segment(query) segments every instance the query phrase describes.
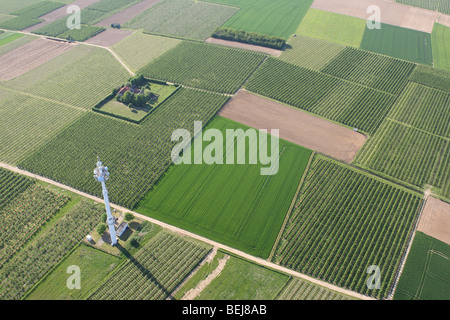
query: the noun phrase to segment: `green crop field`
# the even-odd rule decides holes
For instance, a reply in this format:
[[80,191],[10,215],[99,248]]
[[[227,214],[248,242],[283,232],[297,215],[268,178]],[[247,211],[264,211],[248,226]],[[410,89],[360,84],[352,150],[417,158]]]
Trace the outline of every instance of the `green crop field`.
[[[129,261],[127,261],[107,279],[103,283],[94,293],[87,298],[90,300],[109,300],[113,299],[128,300],[163,300],[171,296],[173,291],[184,279],[201,261],[209,251],[206,247],[195,244],[177,236],[162,231],[153,238],[141,249],[133,256],[129,256]],[[115,286],[111,286],[110,283],[115,283]]]
[[0,35],[0,46],[2,46],[16,40],[21,38],[25,35],[17,33],[15,33],[11,34],[9,33],[5,33],[6,35],[5,37],[3,33],[1,37]]
[[[195,165],[184,164],[173,166],[168,172],[164,180],[160,183],[145,197],[136,211],[206,236],[218,241],[255,255],[263,257],[268,256],[275,240],[311,154],[308,150],[283,141],[280,145],[279,171],[276,175],[264,176],[260,174],[261,165],[211,165],[207,164]],[[248,128],[225,118],[217,118],[207,127],[219,130],[225,134],[225,129],[240,129],[244,130]],[[238,147],[229,142],[223,148],[229,152]]]
[[433,68],[420,65],[418,65],[408,79],[411,81],[448,92],[450,92],[450,72],[448,71]]
[[[121,259],[115,256],[106,253],[83,244],[82,244],[74,251],[59,265],[48,276],[27,298],[29,300],[78,300],[83,298],[99,285],[102,280],[120,264]],[[72,290],[68,288],[66,284],[68,276],[67,271],[69,267],[75,265],[80,268],[82,283],[80,290]]]
[[261,266],[237,257],[231,256],[227,261],[224,268],[221,272],[196,298],[198,300],[270,300],[274,299],[276,294],[282,289],[289,279],[289,276],[281,273]]
[[94,26],[88,25],[81,25],[81,29],[76,29],[68,30],[58,35],[59,38],[70,39],[76,41],[84,41],[92,37],[105,30],[103,27]]
[[389,93],[394,94],[398,94],[406,84],[407,78],[414,69],[416,64],[408,62],[348,47],[344,50],[333,60],[320,71],[338,77]]
[[[17,48],[27,43],[36,39],[36,36],[26,35],[24,36],[7,43],[0,46],[0,56]],[[0,83],[1,85],[1,81]]]
[[434,190],[445,197],[450,197],[450,178],[448,174],[450,163],[450,147],[448,138],[441,137],[396,121],[387,119],[381,126],[374,137],[367,142],[360,151],[354,161],[359,165],[365,168],[368,168],[422,188],[426,188],[429,184],[438,190]]
[[438,11],[450,15],[450,3],[446,0],[396,0],[396,2],[418,7],[431,10],[434,11]]
[[253,75],[245,85],[248,90],[288,104],[349,126],[355,127],[363,131],[371,133],[375,132],[378,127],[388,112],[395,99],[392,95],[342,80],[332,76],[293,65],[270,57]]
[[16,0],[14,1],[0,1],[0,12],[3,14],[10,14],[15,11],[20,10],[28,6],[33,5],[41,1],[42,0]]
[[366,20],[345,15],[343,15],[311,8],[305,16],[302,21],[296,32],[298,34],[341,44],[359,48],[363,37],[366,25]]
[[385,24],[381,24],[381,29],[370,29],[366,28],[363,37],[360,48],[366,50],[418,63],[433,65],[433,58],[431,36],[429,33],[422,32],[410,29]]
[[265,57],[263,54],[231,48],[214,45],[184,41],[149,64],[140,71],[144,76],[155,79],[177,83],[190,87],[198,88],[213,91],[220,93],[235,93],[244,82],[261,63]]
[[[420,195],[398,188],[375,177],[321,156],[316,156],[309,170],[276,250],[273,260],[284,266],[340,286],[377,298],[386,297],[394,280],[400,260],[417,217],[421,199]],[[366,270],[371,265],[376,265],[380,268],[382,280],[380,290],[370,290],[366,285],[368,274]]]
[[29,187],[33,184],[32,180],[4,169],[0,167],[0,208],[1,210],[9,203],[22,193]]
[[324,67],[338,55],[342,51],[346,48],[345,46],[321,40],[299,35],[296,35],[291,37],[287,43],[285,50],[282,53],[279,58],[281,60],[292,63],[298,66],[318,71]]
[[72,208],[68,213],[49,228],[40,236],[30,244],[23,248],[8,262],[4,265],[0,271],[0,299],[10,300],[23,298],[28,290],[32,288],[41,278],[63,259],[64,255],[69,252],[78,243],[83,239],[83,237],[99,223],[103,210],[86,201],[82,201]]
[[302,279],[298,278],[291,278],[289,281],[276,297],[276,300],[353,300],[354,298],[345,295]]
[[0,28],[15,30],[21,30],[39,23],[43,21],[39,17],[45,14],[55,10],[65,5],[59,2],[45,1],[40,1],[39,3],[31,4],[33,2],[29,1],[31,5],[21,8],[9,13],[15,17],[5,20],[0,20]]
[[300,1],[292,0],[279,0],[275,2],[270,0],[249,0],[245,1],[237,0],[207,0],[207,1],[235,7],[240,8],[240,10],[222,26],[243,31],[276,36],[283,38],[287,40],[296,30],[313,1],[314,0],[304,0]]
[[[25,159],[19,164],[28,170],[41,174],[76,188],[101,197],[101,188],[92,178],[92,169],[98,155],[112,169],[110,173],[116,177],[108,182],[108,186],[111,202],[133,208],[146,193],[161,176],[171,163],[171,149],[175,145],[170,138],[174,129],[185,128],[192,132],[194,121],[202,121],[206,123],[222,106],[228,98],[220,95],[194,90],[180,88],[176,93],[166,100],[138,126],[112,117],[89,112],[58,135],[48,143]],[[98,139],[102,139],[103,143],[98,145]]]
[[238,8],[191,0],[164,0],[148,9],[125,24],[125,27],[135,29],[143,29],[153,33],[200,40],[204,40],[212,34],[216,28],[220,27],[224,23],[238,11]]
[[414,239],[394,296],[394,300],[447,300],[450,295],[450,246],[421,232],[416,232]]
[[0,161],[16,164],[25,156],[36,148],[44,144],[60,130],[80,116],[84,111],[49,101],[19,93],[15,93],[0,87],[2,94],[0,98]]
[[0,214],[0,222],[5,231],[2,234],[0,242],[0,268],[12,257],[17,253],[20,249],[42,226],[45,222],[49,219],[65,205],[69,199],[65,196],[59,195],[39,186],[35,185],[30,187],[18,196],[7,206],[3,208]]
[[83,109],[89,109],[102,100],[111,93],[112,89],[122,84],[129,78],[129,74],[112,55],[112,54],[105,50],[88,46],[77,46],[72,49],[25,74],[12,80],[0,84],[4,86],[56,101]]
[[181,42],[181,40],[157,36],[137,32],[132,35],[117,43],[112,48],[124,61],[133,71],[137,71],[166,52],[173,48]]
[[433,49],[433,53],[434,67],[443,69],[450,70],[450,28],[440,24],[435,23],[431,36],[432,45]]

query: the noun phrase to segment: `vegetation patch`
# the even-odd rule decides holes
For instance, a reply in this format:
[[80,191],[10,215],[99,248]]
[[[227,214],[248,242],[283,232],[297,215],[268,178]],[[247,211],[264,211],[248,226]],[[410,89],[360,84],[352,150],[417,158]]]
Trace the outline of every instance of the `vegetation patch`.
[[412,74],[410,75],[409,80],[427,86],[442,90],[450,93],[450,72],[420,65],[418,65],[414,70]]
[[435,23],[433,29],[431,37],[433,51],[433,55],[434,67],[449,70],[450,72],[450,28],[440,24]]
[[355,300],[351,297],[332,290],[302,279],[292,277],[289,281],[283,288],[276,297],[276,300]]
[[450,3],[446,0],[396,0],[396,2],[418,7],[431,10],[434,11],[438,11],[450,15]]
[[234,41],[267,47],[282,50],[286,42],[285,40],[279,37],[274,36],[270,36],[254,33],[249,33],[244,31],[236,30],[228,28],[218,28],[212,35],[211,37],[225,40]]

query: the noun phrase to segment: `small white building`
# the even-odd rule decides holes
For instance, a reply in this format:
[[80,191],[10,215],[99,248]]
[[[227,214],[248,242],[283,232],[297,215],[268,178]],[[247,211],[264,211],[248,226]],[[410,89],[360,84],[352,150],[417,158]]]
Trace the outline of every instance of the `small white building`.
[[119,226],[116,232],[119,237],[122,236],[123,233],[127,230],[128,224],[127,222],[123,221]]

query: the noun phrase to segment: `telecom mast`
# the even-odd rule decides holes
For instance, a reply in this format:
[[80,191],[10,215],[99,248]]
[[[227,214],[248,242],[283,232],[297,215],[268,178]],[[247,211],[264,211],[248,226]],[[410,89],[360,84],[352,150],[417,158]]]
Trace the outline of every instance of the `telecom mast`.
[[97,166],[94,170],[94,177],[97,182],[101,182],[104,200],[107,214],[107,225],[108,223],[111,239],[111,245],[114,246],[117,242],[115,227],[114,218],[111,213],[107,189],[105,183],[105,182],[109,177],[108,167],[103,166],[102,162],[98,158]]

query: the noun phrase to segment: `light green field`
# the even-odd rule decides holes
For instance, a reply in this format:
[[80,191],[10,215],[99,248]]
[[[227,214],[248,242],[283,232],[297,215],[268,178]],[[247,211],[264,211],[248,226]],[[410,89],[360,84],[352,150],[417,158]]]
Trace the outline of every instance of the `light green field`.
[[438,68],[450,70],[450,28],[440,24],[435,23],[433,29],[431,37],[432,45],[433,49],[433,53],[434,67]]
[[16,11],[24,8],[37,3],[41,1],[42,0],[17,0],[11,1],[7,0],[3,0],[1,1],[0,2],[0,12],[3,14],[9,14]]
[[199,1],[189,0],[164,0],[145,11],[125,24],[125,27],[135,29],[142,29],[154,33],[199,40],[205,40],[219,27],[237,12],[237,8]]
[[337,292],[332,290],[325,287],[320,286],[310,282],[299,278],[291,278],[289,281],[276,297],[276,300],[356,300],[351,297]]
[[363,19],[353,17],[315,9],[310,9],[306,14],[296,32],[298,34],[333,42],[358,48],[362,41],[366,25],[366,21]]
[[10,36],[0,38],[0,46],[4,45],[11,42],[21,38],[25,35],[23,34],[15,33],[15,34],[8,35]]
[[117,43],[112,48],[127,65],[134,71],[136,71],[143,67],[167,51],[171,49],[181,42],[181,40],[172,38],[162,37],[137,32],[132,35]]
[[35,36],[27,35],[24,36],[19,38],[15,40],[2,45],[1,47],[0,45],[0,56],[21,46],[27,43],[36,39],[37,38]]
[[29,72],[12,80],[2,83],[2,85],[53,100],[84,109],[89,109],[99,102],[111,93],[112,89],[124,83],[130,76],[123,66],[106,50],[83,45],[79,45]]
[[[106,253],[97,249],[92,248],[86,245],[82,244],[65,259],[61,264],[57,266],[45,280],[37,287],[27,299],[32,300],[76,300],[81,299],[92,290],[111,272],[119,265],[121,259],[115,256]],[[66,283],[70,274],[67,273],[68,267],[73,265],[78,266],[81,272],[81,289],[69,289]]]
[[313,1],[314,0],[279,0],[275,1],[271,0],[206,0],[208,1],[240,8],[240,10],[223,25],[223,27],[269,35],[277,36],[287,40],[296,30]]
[[27,153],[44,144],[60,130],[80,116],[84,111],[55,103],[31,97],[24,94],[17,94],[0,87],[1,96],[0,99],[0,160],[8,163],[15,164],[23,158]]
[[286,275],[261,266],[237,257],[231,256],[226,263],[224,268],[220,274],[194,299],[199,300],[272,300],[288,281],[290,277]]
[[[272,247],[310,157],[311,151],[284,141],[280,141],[280,156],[278,173],[266,176],[260,174],[260,168],[269,166],[258,164],[241,164],[228,165],[188,164],[175,165],[169,169],[165,177],[142,201],[137,211],[143,214],[178,226],[255,255],[267,258]],[[225,134],[226,129],[245,129],[249,128],[227,119],[218,117],[207,127],[217,129]],[[228,142],[224,149],[228,152],[237,148]],[[244,160],[243,155],[239,159]]]
[[446,300],[450,299],[450,246],[447,244],[429,236],[421,232],[416,232],[414,240],[394,295],[394,300]]
[[414,30],[386,24],[381,24],[381,29],[375,29],[371,30],[366,28],[363,37],[360,48],[365,50],[390,56],[422,64],[433,65],[433,60],[431,35],[427,33]]

